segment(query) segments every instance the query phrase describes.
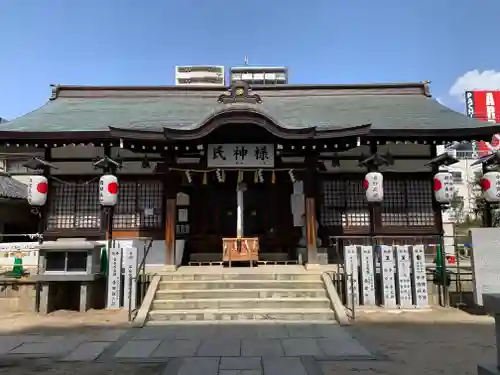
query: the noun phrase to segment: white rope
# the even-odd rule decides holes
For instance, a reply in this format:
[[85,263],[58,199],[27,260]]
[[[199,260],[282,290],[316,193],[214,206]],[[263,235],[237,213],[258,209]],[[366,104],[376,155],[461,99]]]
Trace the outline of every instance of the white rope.
[[56,177],[52,176],[51,175],[51,179],[58,182],[62,184],[68,185],[85,186],[86,186],[99,179],[101,177],[97,176],[95,177],[90,180],[84,182],[78,183],[77,183],[73,181],[64,181]]

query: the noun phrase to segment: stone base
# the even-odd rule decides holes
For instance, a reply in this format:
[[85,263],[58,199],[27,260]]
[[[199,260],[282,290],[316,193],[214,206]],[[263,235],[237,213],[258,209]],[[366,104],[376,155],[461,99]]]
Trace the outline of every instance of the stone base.
[[305,269],[308,270],[314,271],[321,270],[321,265],[319,264],[312,264],[308,263],[305,265]]
[[328,249],[326,248],[321,247],[317,249],[317,258],[318,264],[323,265],[328,265]]
[[496,365],[494,364],[481,364],[483,365],[478,365],[478,375],[500,375],[500,371]]
[[164,265],[161,267],[161,271],[166,272],[173,272],[177,271],[178,267],[175,265]]
[[[328,253],[327,248],[323,248],[321,247],[322,248],[317,248],[317,263],[323,265],[327,265],[328,263]],[[299,264],[307,264],[308,260],[308,253],[306,248],[297,248],[296,251]]]

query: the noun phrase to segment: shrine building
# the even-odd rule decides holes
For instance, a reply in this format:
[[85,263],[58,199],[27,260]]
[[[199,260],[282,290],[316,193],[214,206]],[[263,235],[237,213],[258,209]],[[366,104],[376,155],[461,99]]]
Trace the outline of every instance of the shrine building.
[[[148,254],[147,264],[186,265],[202,262],[221,262],[223,257],[223,239],[245,238],[258,240],[258,260],[306,261],[314,265],[318,260],[318,252],[334,243],[364,243],[371,238],[385,238],[387,242],[408,236],[433,239],[442,235],[441,208],[433,195],[433,177],[439,166],[428,163],[436,157],[436,145],[457,141],[487,140],[500,131],[500,125],[481,122],[452,111],[433,100],[427,83],[249,86],[243,82],[235,82],[230,88],[175,86],[114,87],[100,86],[53,86],[50,100],[42,107],[0,126],[1,152],[33,155],[33,174],[43,174],[48,180],[47,202],[41,209],[39,227],[45,240],[70,237],[97,240],[153,240],[154,246]],[[116,175],[119,184],[117,204],[109,211],[100,205],[99,178],[105,174]],[[369,205],[364,188],[365,175],[373,170],[383,174],[383,202]],[[308,249],[300,257],[298,248]],[[330,262],[335,255],[326,250]]]

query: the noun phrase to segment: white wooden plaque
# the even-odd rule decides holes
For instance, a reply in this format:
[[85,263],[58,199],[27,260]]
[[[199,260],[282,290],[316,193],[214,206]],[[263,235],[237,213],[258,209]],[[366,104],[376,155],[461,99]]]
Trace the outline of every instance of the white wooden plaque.
[[387,308],[396,308],[397,306],[396,302],[394,266],[394,257],[393,250],[392,246],[380,245],[381,259],[381,273],[382,295],[382,305]]
[[364,305],[376,305],[375,288],[375,274],[374,269],[373,246],[361,246],[361,291],[362,289],[361,298],[361,303]]
[[347,304],[350,305],[354,296],[354,304],[359,306],[359,295],[358,272],[358,246],[354,245],[349,245],[344,247],[344,263],[346,288]]
[[[128,247],[124,249],[124,268],[125,272],[124,287],[124,308],[129,309],[129,305],[132,310],[136,309],[137,283],[138,252],[136,247]],[[129,294],[130,296],[130,305],[129,304]]]
[[122,248],[109,248],[108,271],[107,301],[106,305],[108,309],[120,309],[121,289],[121,269],[122,261],[121,263],[122,252]]

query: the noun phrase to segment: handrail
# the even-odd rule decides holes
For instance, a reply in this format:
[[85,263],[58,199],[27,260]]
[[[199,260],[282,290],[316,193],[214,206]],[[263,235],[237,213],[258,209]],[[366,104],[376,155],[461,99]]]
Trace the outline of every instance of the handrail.
[[[144,248],[143,257],[137,269],[136,277],[129,277],[128,290],[128,320],[131,321],[132,319],[132,283],[137,283],[142,270],[143,272],[143,283],[145,278],[145,262],[151,248],[153,240],[151,238],[148,245],[144,244]],[[142,301],[143,293],[141,289],[140,297],[141,303]],[[137,305],[136,307],[133,311],[137,310]]]
[[[141,269],[141,268],[145,267],[145,264],[146,258],[148,254],[150,249],[151,249],[153,240],[151,239],[147,248],[144,252],[142,261],[141,262],[138,267],[138,274]],[[146,245],[143,246],[146,247]]]

